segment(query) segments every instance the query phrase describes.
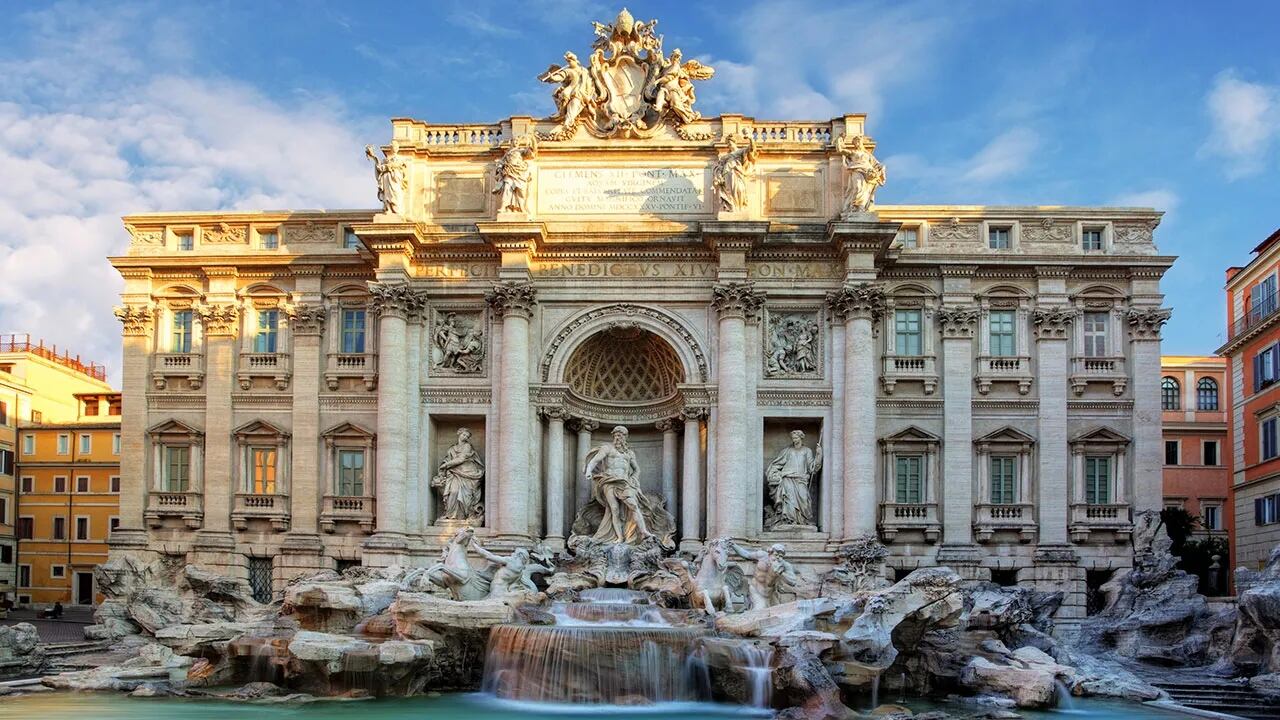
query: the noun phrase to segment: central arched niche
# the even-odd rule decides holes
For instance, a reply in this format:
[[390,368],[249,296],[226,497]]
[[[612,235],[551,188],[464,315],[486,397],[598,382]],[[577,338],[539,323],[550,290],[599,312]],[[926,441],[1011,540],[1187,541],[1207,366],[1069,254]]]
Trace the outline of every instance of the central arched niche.
[[571,394],[591,405],[607,408],[616,408],[619,420],[631,415],[642,408],[668,405],[679,396],[679,383],[684,383],[684,369],[676,352],[665,340],[649,330],[634,326],[607,328],[590,336],[573,352],[566,366],[564,378]]

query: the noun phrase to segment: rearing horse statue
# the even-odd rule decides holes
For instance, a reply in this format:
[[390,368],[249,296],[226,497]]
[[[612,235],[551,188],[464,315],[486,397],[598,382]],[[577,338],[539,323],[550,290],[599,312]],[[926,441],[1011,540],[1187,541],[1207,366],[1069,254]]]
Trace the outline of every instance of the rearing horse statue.
[[481,600],[489,595],[491,576],[472,567],[467,558],[468,549],[474,536],[474,528],[466,527],[457,531],[442,549],[440,561],[421,572],[430,584],[449,590],[452,600]]
[[735,595],[740,595],[744,579],[741,569],[735,564],[729,562],[729,541],[725,538],[717,538],[708,542],[699,560],[699,567],[694,581],[695,589],[689,600],[692,607],[699,607],[710,615],[720,611],[733,612]]

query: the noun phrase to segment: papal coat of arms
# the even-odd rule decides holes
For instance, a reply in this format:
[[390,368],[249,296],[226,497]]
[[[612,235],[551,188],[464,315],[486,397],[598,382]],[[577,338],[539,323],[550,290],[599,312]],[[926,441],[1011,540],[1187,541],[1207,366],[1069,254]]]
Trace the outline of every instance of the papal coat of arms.
[[565,53],[565,66],[553,64],[538,78],[544,82],[560,84],[554,93],[557,112],[551,118],[560,124],[543,138],[551,141],[571,138],[580,123],[597,137],[650,137],[665,123],[670,123],[678,134],[684,139],[705,139],[703,134],[688,127],[702,116],[693,108],[696,99],[693,81],[711,79],[715,70],[694,60],[684,60],[679,48],[666,57],[662,47],[662,37],[654,33],[658,21],[638,22],[624,8],[612,24],[593,23],[597,37],[588,63],[584,66],[573,52]]

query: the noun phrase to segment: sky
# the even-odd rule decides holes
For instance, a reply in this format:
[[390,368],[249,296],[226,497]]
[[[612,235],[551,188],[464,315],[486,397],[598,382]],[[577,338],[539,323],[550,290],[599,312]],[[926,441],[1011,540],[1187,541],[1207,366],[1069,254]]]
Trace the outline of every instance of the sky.
[[[585,57],[592,38],[590,20],[612,21],[620,6],[587,0],[426,2],[36,2],[0,0],[0,332],[26,332],[106,365],[118,382],[121,331],[111,312],[123,284],[105,257],[124,252],[129,241],[119,216],[150,211],[373,208],[376,191],[362,147],[388,141],[391,116],[442,122],[486,122],[515,114],[550,115],[552,90],[535,77],[568,49]],[[629,8],[638,19],[658,18],[665,45],[716,67],[716,77],[699,85],[699,109],[707,116],[730,111],[769,120],[822,119],[861,111],[890,177],[876,198],[883,204],[1038,204],[1150,206],[1165,212],[1155,239],[1162,254],[1181,256],[1161,284],[1175,315],[1165,330],[1165,354],[1210,354],[1224,341],[1224,268],[1247,263],[1250,250],[1280,226],[1280,55],[1273,46],[1280,4],[1259,2],[981,0],[860,2],[768,0],[753,3],[635,2]]]

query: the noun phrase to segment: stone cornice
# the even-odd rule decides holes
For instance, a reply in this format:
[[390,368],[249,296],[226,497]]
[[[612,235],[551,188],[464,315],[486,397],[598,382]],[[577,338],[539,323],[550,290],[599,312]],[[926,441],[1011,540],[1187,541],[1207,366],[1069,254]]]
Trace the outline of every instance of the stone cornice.
[[536,303],[536,292],[532,283],[521,281],[506,281],[494,283],[490,290],[485,293],[485,300],[497,318],[511,316],[528,318],[532,317],[533,309]]
[[721,319],[734,317],[749,318],[754,318],[764,302],[764,293],[756,291],[754,282],[728,282],[715,285],[712,289],[713,295],[711,305]]

